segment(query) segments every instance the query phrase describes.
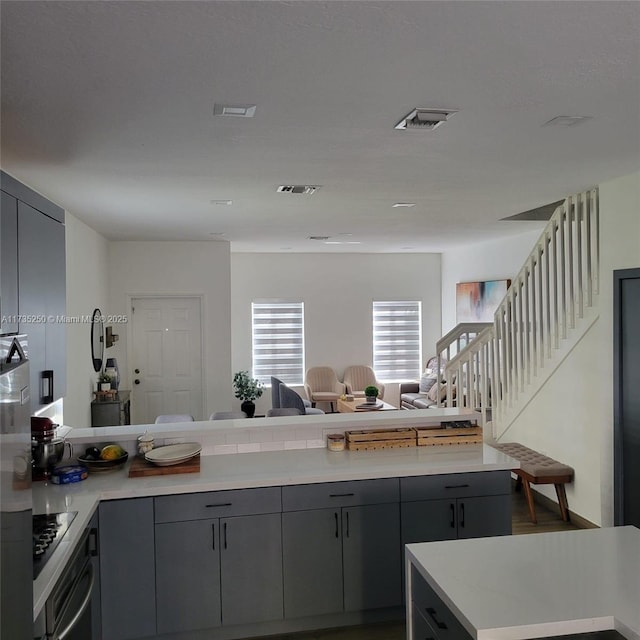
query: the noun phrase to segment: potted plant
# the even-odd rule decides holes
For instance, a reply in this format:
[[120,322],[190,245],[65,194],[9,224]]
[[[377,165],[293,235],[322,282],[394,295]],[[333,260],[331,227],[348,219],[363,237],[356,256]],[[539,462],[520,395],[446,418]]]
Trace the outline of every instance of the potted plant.
[[253,417],[255,413],[255,405],[254,401],[262,395],[263,391],[263,385],[255,378],[250,377],[248,371],[240,371],[234,374],[233,380],[233,384],[235,388],[235,397],[242,400],[241,410],[245,412],[249,418]]
[[364,393],[366,398],[366,403],[376,403],[378,395],[379,395],[379,391],[377,387],[373,385],[369,385],[364,389]]
[[111,376],[104,372],[99,375],[99,390],[104,392],[105,391],[111,391]]

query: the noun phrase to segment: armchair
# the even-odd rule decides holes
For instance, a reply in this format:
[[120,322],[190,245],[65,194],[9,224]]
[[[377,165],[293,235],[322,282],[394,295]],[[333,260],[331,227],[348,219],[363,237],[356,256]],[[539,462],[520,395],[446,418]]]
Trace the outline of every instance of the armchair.
[[364,390],[367,386],[372,385],[378,388],[379,392],[378,398],[382,401],[385,388],[383,383],[377,381],[375,373],[371,367],[363,365],[354,365],[346,368],[344,375],[344,383],[348,394],[352,394],[356,397],[364,397]]
[[332,412],[335,411],[334,404],[341,395],[345,393],[345,385],[339,381],[334,370],[330,367],[312,367],[307,370],[304,384],[306,393],[314,408],[317,402],[326,402],[330,403]]

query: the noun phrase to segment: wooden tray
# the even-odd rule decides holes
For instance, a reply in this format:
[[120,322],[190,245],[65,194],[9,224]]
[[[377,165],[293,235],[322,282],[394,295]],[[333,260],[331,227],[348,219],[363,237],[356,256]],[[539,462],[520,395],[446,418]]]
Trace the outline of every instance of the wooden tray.
[[414,428],[397,428],[396,429],[378,430],[369,430],[345,431],[346,441],[346,445],[349,450],[356,450],[379,449],[409,447],[416,446],[416,433]]
[[472,427],[460,428],[437,428],[420,427],[416,428],[418,446],[456,445],[461,444],[474,444],[483,443],[482,428],[477,426]]
[[200,473],[200,454],[184,462],[175,465],[165,466],[158,466],[145,460],[145,459],[137,455],[132,461],[129,470],[128,477],[145,477],[157,475],[163,475],[189,473]]

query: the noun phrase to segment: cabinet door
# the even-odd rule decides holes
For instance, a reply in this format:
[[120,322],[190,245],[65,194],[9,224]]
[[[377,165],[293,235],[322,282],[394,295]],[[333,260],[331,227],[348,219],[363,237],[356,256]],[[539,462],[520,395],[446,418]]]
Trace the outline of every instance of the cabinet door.
[[459,538],[469,538],[507,535],[511,534],[511,499],[509,495],[502,496],[486,496],[470,498],[458,499],[457,504],[457,530]]
[[219,519],[156,524],[155,531],[157,633],[162,634],[211,628],[221,626],[220,591],[220,552]]
[[[20,322],[19,331],[27,334],[31,377],[31,407],[34,412],[41,405],[64,396],[66,385],[66,324],[57,317],[65,314],[66,303],[64,226],[22,202],[18,202],[18,259],[19,315],[31,317],[29,322]],[[53,370],[53,380],[43,381],[43,371]]]
[[17,224],[17,199],[4,192],[1,192],[0,221],[0,333],[14,333],[18,331],[18,320],[12,320],[11,316],[17,316],[18,312],[18,247]]
[[402,544],[443,540],[449,540],[457,538],[456,512],[456,504],[455,500],[429,500],[413,502],[406,502],[401,504],[401,516]]
[[283,538],[284,607],[286,619],[292,618],[338,612],[343,611],[342,552],[340,510],[330,509],[290,512],[282,514]]
[[344,611],[357,611],[377,608],[399,606],[402,600],[401,593],[401,554],[399,505],[397,503],[344,508],[342,514],[344,589]]
[[102,622],[102,640],[130,640],[156,635],[155,573],[153,505],[153,498],[142,498],[101,502],[99,510],[100,534],[99,539]]
[[282,532],[281,513],[225,518],[220,520],[221,550],[222,620],[223,625],[245,624],[273,620],[283,619]]

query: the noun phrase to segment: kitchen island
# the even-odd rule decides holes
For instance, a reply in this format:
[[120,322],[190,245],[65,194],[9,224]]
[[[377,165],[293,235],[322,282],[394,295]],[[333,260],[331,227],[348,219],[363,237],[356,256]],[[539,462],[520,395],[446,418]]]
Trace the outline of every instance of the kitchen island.
[[425,637],[485,640],[517,640],[577,634],[613,629],[629,640],[640,640],[640,529],[628,526],[620,527],[535,534],[450,542],[433,542],[408,545],[406,549],[407,575],[407,592],[413,595],[407,599],[408,640],[421,640]]

